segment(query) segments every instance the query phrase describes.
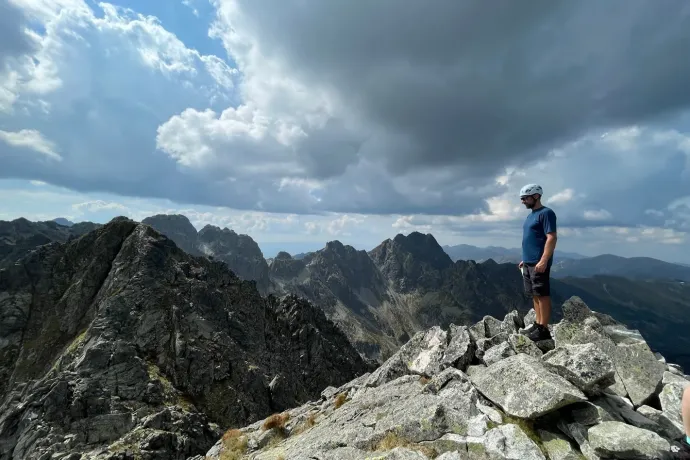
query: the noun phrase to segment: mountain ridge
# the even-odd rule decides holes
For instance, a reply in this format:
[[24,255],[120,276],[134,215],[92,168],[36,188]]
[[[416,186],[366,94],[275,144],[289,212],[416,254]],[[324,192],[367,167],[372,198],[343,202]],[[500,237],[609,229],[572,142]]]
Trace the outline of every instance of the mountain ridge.
[[96,459],[139,458],[183,458],[204,453],[226,428],[253,421],[314,398],[330,382],[345,382],[370,369],[322,310],[295,296],[261,296],[253,282],[241,280],[221,262],[190,255],[149,226],[118,217],[104,226],[68,242],[44,244],[7,269],[0,271],[0,458],[71,458],[82,453]]
[[[230,230],[208,227],[218,233],[230,236],[225,243],[218,245],[218,252],[231,269],[243,279],[254,279],[262,294],[274,293],[278,295],[293,294],[306,298],[324,310],[329,318],[336,322],[364,357],[381,362],[393,353],[416,332],[433,324],[466,323],[475,320],[481,313],[501,315],[514,307],[522,312],[532,306],[523,293],[521,280],[512,263],[498,263],[491,258],[479,263],[461,260],[453,262],[433,236],[413,232],[409,238],[401,234],[386,240],[370,251],[359,250],[335,240],[329,242],[321,250],[305,254],[302,258],[294,258],[284,251],[279,257],[266,260],[258,254],[258,245],[247,235],[241,236]],[[681,363],[690,363],[690,356],[680,354],[668,339],[684,327],[690,328],[687,318],[675,314],[675,322],[659,324],[658,308],[652,300],[655,296],[684,306],[683,296],[690,297],[680,286],[665,282],[637,285],[636,280],[618,279],[613,283],[618,286],[613,295],[604,291],[604,282],[592,272],[582,280],[554,273],[552,281],[554,300],[561,302],[572,295],[578,295],[603,311],[622,316],[649,335],[651,345]],[[196,231],[185,216],[175,216],[188,229],[177,233],[193,243],[193,248],[201,248],[193,238]],[[631,310],[630,304],[636,301],[641,304]],[[630,292],[636,293],[637,298],[628,296]],[[159,216],[164,223],[166,216]]]

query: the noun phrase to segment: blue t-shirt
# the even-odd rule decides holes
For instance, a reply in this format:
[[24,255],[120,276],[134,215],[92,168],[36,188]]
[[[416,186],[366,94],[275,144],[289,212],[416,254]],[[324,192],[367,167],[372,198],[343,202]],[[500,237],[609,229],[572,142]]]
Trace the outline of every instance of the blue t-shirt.
[[[523,262],[532,264],[536,264],[541,258],[543,254],[546,242],[546,237],[547,233],[556,232],[557,225],[556,222],[556,216],[553,210],[544,206],[536,210],[533,210],[527,217],[523,226],[522,255]],[[551,264],[553,257],[549,261]]]

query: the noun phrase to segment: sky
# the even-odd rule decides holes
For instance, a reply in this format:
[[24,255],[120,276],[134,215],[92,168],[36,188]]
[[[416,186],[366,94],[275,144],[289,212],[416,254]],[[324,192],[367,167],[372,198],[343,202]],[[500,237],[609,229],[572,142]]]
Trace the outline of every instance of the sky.
[[398,233],[431,232],[441,244],[519,247],[526,210],[519,200],[520,187],[538,182],[544,189],[544,202],[558,214],[559,249],[590,255],[610,253],[690,263],[690,62],[690,1],[650,2],[646,0],[499,2],[501,7],[478,0],[380,0],[372,3],[343,0],[191,0],[98,2],[79,0],[0,0],[0,219],[46,220],[58,217],[101,222],[122,214],[138,220],[156,213],[185,213],[197,228],[213,224],[251,235],[269,258],[280,248],[293,252],[317,249],[334,239],[367,250]]

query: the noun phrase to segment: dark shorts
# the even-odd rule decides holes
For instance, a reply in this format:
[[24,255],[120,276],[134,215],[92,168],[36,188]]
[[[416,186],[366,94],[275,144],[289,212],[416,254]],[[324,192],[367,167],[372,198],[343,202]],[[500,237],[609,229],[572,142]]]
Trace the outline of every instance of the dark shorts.
[[535,296],[550,296],[550,276],[551,264],[547,264],[546,272],[538,273],[535,270],[536,264],[523,264],[523,282],[526,295]]

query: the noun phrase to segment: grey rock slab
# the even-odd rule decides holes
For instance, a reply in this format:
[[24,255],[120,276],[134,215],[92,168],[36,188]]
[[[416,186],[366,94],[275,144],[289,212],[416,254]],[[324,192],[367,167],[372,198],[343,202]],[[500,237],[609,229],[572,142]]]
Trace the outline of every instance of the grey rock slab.
[[585,316],[575,302],[571,317],[578,318],[579,322],[563,320],[554,327],[554,337],[556,346],[583,344],[594,344],[607,356],[613,361],[616,371],[615,377],[616,381],[609,389],[622,396],[628,395],[636,406],[642,405],[653,395],[657,392],[666,366],[658,361],[645,343],[625,344],[616,345],[614,341],[607,335],[598,319],[593,316]]
[[637,406],[645,404],[650,397],[657,393],[660,388],[664,372],[666,371],[666,365],[657,361],[648,345],[644,342],[640,343],[628,344],[620,344],[615,347],[613,358],[618,373],[625,387],[632,402]]
[[477,341],[481,339],[487,338],[486,333],[486,328],[483,320],[482,319],[468,328],[468,332],[470,335],[473,341]]
[[582,392],[569,382],[561,377],[548,371],[539,358],[524,354],[519,354],[502,360],[489,367],[483,372],[471,378],[473,383],[483,395],[509,415],[529,419],[536,418],[573,403],[586,400],[586,396]]
[[[356,450],[341,458],[363,458],[381,455],[377,450],[388,435],[404,442],[404,446],[412,449],[409,444],[428,443],[450,433],[466,436],[470,433],[481,434],[488,430],[489,419],[478,407],[479,394],[463,372],[449,368],[436,375],[427,384],[419,375],[405,375],[377,387],[367,387],[358,391],[344,404],[338,408],[331,407],[317,415],[315,424],[302,433],[291,435],[276,446],[263,450],[256,455],[256,459],[273,459],[281,454],[288,458],[333,458],[336,452],[346,455],[340,450],[344,445]],[[255,429],[260,429],[260,421]],[[362,456],[360,451],[368,454]]]
[[534,308],[533,308],[528,311],[528,313],[524,316],[523,323],[523,329],[527,328],[535,322],[536,322],[536,312]]
[[546,353],[554,349],[556,345],[555,346],[555,341],[552,339],[545,339],[547,340],[543,340],[534,342],[535,344],[539,349],[542,353]]
[[437,326],[426,331],[422,337],[421,342],[417,346],[407,347],[402,350],[402,356],[408,368],[411,372],[423,375],[432,376],[441,371],[442,367],[442,359],[448,342],[447,337],[447,332]]
[[572,296],[562,304],[563,320],[565,321],[575,323],[582,323],[589,317],[593,316],[593,312],[581,298],[577,296]]
[[[604,326],[604,330],[611,339],[617,344],[631,344],[646,343],[645,339],[638,330],[632,330],[627,328],[623,325],[614,325],[610,326]],[[658,361],[658,356],[655,355]]]
[[426,460],[429,458],[418,451],[409,449],[402,447],[396,447],[391,450],[386,452],[377,452],[373,455],[366,457],[369,460]]
[[495,428],[486,433],[485,448],[491,459],[520,460],[546,460],[546,458],[536,443],[529,438],[520,427],[514,424],[506,424]]
[[505,316],[501,326],[501,331],[506,333],[509,335],[515,333],[524,327],[524,323],[517,310],[513,310]]
[[374,387],[381,385],[404,375],[413,373],[421,375],[432,376],[438,373],[444,368],[443,359],[448,342],[447,332],[437,326],[435,326],[425,331],[421,331],[417,333],[391,357],[367,377],[364,386]]
[[528,354],[537,358],[542,356],[543,354],[542,350],[531,340],[524,335],[518,333],[514,333],[509,336],[509,342],[516,354],[524,353],[522,354]]
[[604,422],[588,429],[588,440],[591,446],[598,455],[607,458],[653,460],[670,458],[670,443],[656,433],[619,422]]
[[456,452],[446,452],[437,457],[436,456],[436,460],[466,460],[468,456],[461,456],[460,452],[458,451],[454,451]]
[[483,318],[483,320],[485,327],[485,333],[487,338],[491,338],[504,331],[502,330],[503,322],[496,318],[488,315]]
[[424,386],[423,392],[434,394],[438,394],[450,381],[455,380],[465,384],[466,391],[470,389],[470,379],[465,373],[455,368],[448,368],[436,375]]
[[665,413],[649,406],[644,405],[637,408],[637,412],[659,425],[659,429],[655,431],[662,436],[669,439],[680,439],[684,434],[684,427],[677,419],[673,420]]
[[613,362],[595,344],[576,344],[574,345],[562,345],[544,355],[542,359],[549,369],[565,378],[587,394],[599,394],[604,389],[615,383],[615,368]]
[[661,428],[657,423],[643,415],[642,413],[635,411],[632,405],[628,399],[617,395],[605,394],[600,397],[593,399],[591,402],[604,410],[609,414],[617,421],[621,421],[639,428],[647,429],[655,432],[659,432]]
[[485,364],[479,364],[475,365],[471,365],[467,367],[466,374],[471,377],[472,376],[481,373],[485,371],[487,367]]
[[464,371],[466,370],[473,358],[476,346],[470,335],[469,329],[465,326],[457,326],[451,323],[449,330],[450,340],[443,354],[442,360],[443,366],[452,366]]
[[659,394],[659,398],[662,410],[671,421],[682,422],[681,415],[681,403],[684,390],[690,383],[690,382],[678,383],[680,382],[670,382],[665,384]]
[[476,358],[482,361],[485,353],[491,348],[495,346],[504,342],[507,342],[509,338],[508,334],[502,332],[490,338],[479,339],[476,343],[476,347],[475,354]]
[[668,371],[664,373],[662,379],[662,385],[673,384],[677,384],[683,387],[690,385],[690,380],[686,379],[685,376],[678,375]]
[[484,354],[483,359],[484,363],[489,366],[501,360],[516,354],[509,342],[503,342],[491,348]]
[[667,363],[667,369],[668,371],[681,376],[684,374],[682,367],[676,364],[671,363]]

